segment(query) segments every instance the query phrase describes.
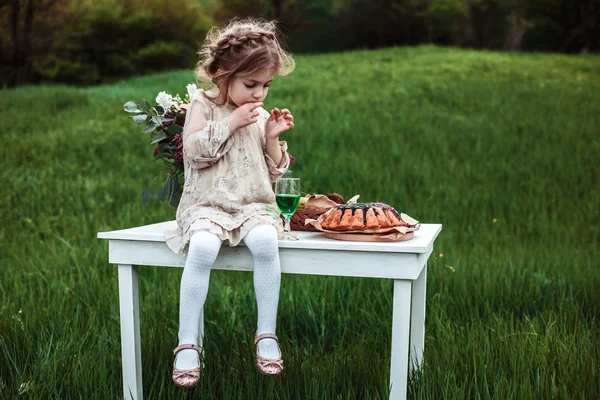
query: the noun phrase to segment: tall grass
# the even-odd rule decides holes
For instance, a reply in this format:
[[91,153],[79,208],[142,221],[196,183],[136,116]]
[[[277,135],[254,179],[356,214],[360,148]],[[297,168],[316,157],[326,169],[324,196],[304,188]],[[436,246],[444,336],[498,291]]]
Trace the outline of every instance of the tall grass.
[[[422,221],[445,225],[429,263],[424,369],[409,382],[410,397],[417,399],[595,399],[600,398],[599,183],[600,57],[496,53],[426,47],[416,47],[298,57],[295,73],[275,80],[264,108],[289,107],[297,120],[295,129],[283,136],[297,160],[293,168],[307,192],[361,195],[360,201],[383,201]],[[152,161],[152,145],[121,109],[125,101],[154,97],[160,90],[182,94],[194,75],[189,70],[134,78],[113,85],[89,88],[38,86],[0,92],[2,156],[0,203],[0,397],[113,399],[122,396],[117,272],[107,261],[107,243],[97,240],[95,233],[174,219],[174,210],[155,200],[144,206],[140,200],[141,191],[162,168]],[[140,267],[140,299],[144,389],[146,398],[284,399],[386,399],[391,344],[392,282],[376,279],[283,275],[277,327],[286,366],[285,377],[267,379],[253,369],[252,338],[256,322],[256,307],[251,272],[213,271],[206,307],[206,358],[201,383],[191,391],[177,388],[171,383],[172,350],[177,344],[179,283],[182,270]]]

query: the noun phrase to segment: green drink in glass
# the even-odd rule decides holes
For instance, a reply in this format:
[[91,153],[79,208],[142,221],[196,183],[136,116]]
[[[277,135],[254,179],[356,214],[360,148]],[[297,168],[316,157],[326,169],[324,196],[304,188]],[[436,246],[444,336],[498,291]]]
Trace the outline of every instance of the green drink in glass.
[[283,237],[278,238],[281,240],[298,240],[297,236],[291,232],[290,225],[290,220],[298,207],[301,195],[300,190],[300,178],[280,178],[275,183],[275,187],[274,191],[276,196],[276,202],[281,214],[285,217],[284,233]]
[[276,197],[276,202],[278,207],[280,211],[286,218],[290,218],[295,212],[299,204],[300,196],[293,195],[278,194]]

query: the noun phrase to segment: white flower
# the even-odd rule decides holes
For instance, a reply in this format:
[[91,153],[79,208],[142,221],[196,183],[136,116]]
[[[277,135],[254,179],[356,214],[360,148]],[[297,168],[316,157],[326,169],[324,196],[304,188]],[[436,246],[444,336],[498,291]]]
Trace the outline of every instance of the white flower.
[[157,96],[155,100],[157,104],[163,108],[165,112],[170,109],[170,107],[174,104],[172,96],[164,91],[161,91]]
[[190,102],[194,96],[199,89],[198,89],[196,84],[188,84],[186,87],[189,98]]

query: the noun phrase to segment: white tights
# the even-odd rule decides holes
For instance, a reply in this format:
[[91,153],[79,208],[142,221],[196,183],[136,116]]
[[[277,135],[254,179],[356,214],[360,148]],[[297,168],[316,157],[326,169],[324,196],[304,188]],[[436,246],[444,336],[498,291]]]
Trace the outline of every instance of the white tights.
[[[203,230],[199,230],[194,232],[190,240],[189,250],[181,281],[180,294],[180,307],[179,344],[197,344],[199,319],[208,293],[210,271],[216,259],[222,243],[221,239],[213,233]],[[257,301],[258,315],[257,333],[275,333],[277,309],[279,297],[281,277],[277,238],[277,232],[274,226],[268,225],[258,225],[251,229],[244,238],[244,242],[251,252],[254,260],[254,287]],[[192,349],[187,349],[179,352],[176,359],[176,369],[191,369],[199,366],[198,353]],[[275,340],[269,338],[259,341],[259,354],[266,358],[279,358],[280,354]]]

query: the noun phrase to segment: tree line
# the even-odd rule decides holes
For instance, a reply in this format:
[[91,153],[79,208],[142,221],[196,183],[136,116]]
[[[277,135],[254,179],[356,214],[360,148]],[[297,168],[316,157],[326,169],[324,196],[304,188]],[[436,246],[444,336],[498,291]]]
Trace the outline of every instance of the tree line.
[[171,0],[167,2],[163,0],[0,0],[0,77],[3,87],[45,82],[91,85],[135,75],[176,68],[191,68],[195,64],[197,47],[212,25],[220,24],[234,17],[254,16],[278,20],[292,53],[310,53],[404,45],[432,44],[495,50],[561,52],[568,53],[600,51],[600,0]]

